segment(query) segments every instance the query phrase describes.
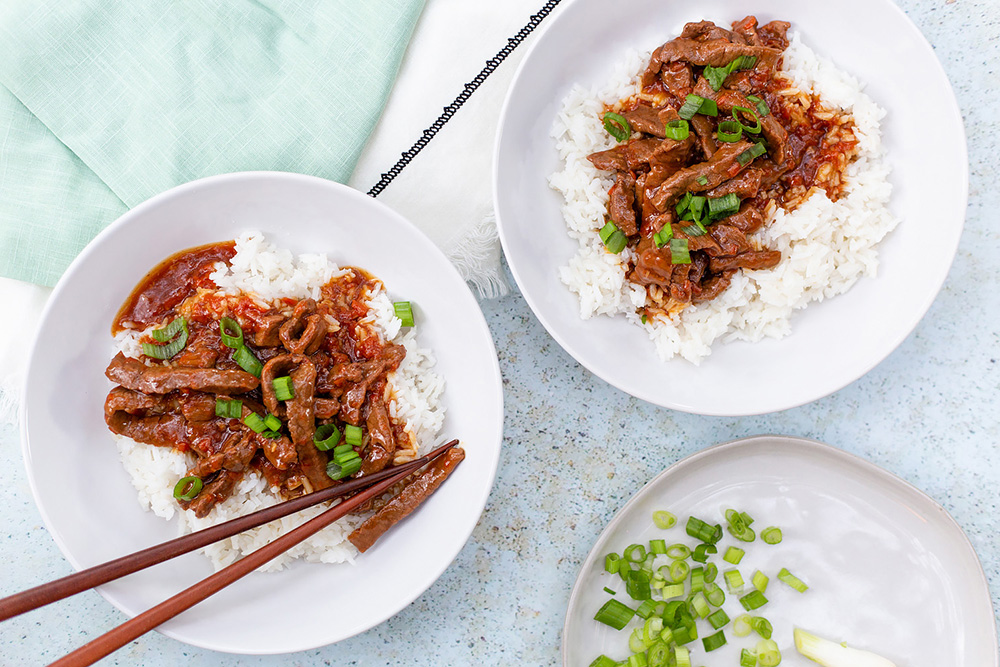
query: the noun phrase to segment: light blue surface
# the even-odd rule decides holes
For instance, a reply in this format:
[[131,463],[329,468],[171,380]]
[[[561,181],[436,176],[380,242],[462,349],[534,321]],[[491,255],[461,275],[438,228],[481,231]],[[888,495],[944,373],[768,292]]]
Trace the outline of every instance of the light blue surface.
[[[1000,382],[1000,249],[997,226],[1000,197],[996,112],[1000,105],[1000,5],[992,0],[906,0],[899,3],[933,44],[954,86],[967,128],[972,169],[967,227],[948,281],[925,319],[895,353],[865,377],[832,396],[794,410],[756,418],[706,418],[669,411],[635,400],[592,377],[549,338],[518,294],[482,303],[499,352],[506,402],[506,434],[498,479],[481,522],[455,562],[421,598],[385,624],[337,645],[290,656],[232,656],[196,649],[152,633],[104,660],[101,665],[228,667],[236,665],[551,665],[557,663],[565,605],[579,565],[604,525],[634,492],[667,465],[710,444],[752,434],[775,433],[816,438],[866,458],[920,487],[945,507],[970,536],[989,578],[995,607],[1000,606],[1000,451],[1000,411],[996,404]],[[28,488],[16,428],[0,428],[0,470],[5,471],[0,491],[0,595],[6,595],[72,572],[42,524]],[[89,592],[0,624],[0,666],[43,665],[88,641],[127,619],[95,593]]]

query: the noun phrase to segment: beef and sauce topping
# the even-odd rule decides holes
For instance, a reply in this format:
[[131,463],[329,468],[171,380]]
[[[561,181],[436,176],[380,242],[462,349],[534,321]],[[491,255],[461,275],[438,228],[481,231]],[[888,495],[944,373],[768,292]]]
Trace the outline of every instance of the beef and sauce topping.
[[819,187],[835,202],[843,190],[842,173],[857,154],[857,140],[850,115],[825,109],[817,98],[793,88],[779,70],[790,24],[776,20],[761,26],[752,15],[726,29],[708,21],[686,24],[680,36],[653,50],[638,93],[603,110],[603,125],[620,143],[615,147],[589,155],[591,164],[614,175],[600,237],[608,251],[625,254],[628,280],[647,288],[644,315],[674,314],[690,304],[712,300],[725,290],[737,271],[774,268],[781,259],[781,252],[765,247],[755,235],[780,207],[792,210]]

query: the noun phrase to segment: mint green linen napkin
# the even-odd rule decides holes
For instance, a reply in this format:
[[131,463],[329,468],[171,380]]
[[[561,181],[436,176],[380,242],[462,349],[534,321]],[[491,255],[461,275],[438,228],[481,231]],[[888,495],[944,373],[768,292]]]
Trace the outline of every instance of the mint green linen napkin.
[[0,275],[51,286],[86,242],[125,210],[173,186],[204,176],[243,170],[280,170],[311,174],[346,182],[388,95],[424,0],[1,0],[0,11],[0,133]]

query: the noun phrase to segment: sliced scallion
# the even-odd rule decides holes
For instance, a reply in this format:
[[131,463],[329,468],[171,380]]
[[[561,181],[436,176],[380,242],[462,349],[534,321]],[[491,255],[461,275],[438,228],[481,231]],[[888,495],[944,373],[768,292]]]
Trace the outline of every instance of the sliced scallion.
[[295,395],[291,377],[289,376],[284,376],[273,379],[272,384],[276,400],[284,401],[293,399]]
[[725,635],[723,630],[719,630],[718,632],[702,639],[704,649],[708,652],[715,650],[719,648],[727,643]]
[[734,143],[739,141],[742,137],[744,127],[736,120],[727,120],[719,123],[716,135],[718,140],[727,143]]
[[363,437],[363,432],[360,427],[352,425],[346,425],[344,428],[344,438],[345,442],[353,447],[359,447],[362,445]]
[[414,327],[414,319],[411,302],[407,301],[393,302],[394,313],[397,318],[401,320],[401,325],[404,327]]
[[741,637],[749,636],[752,631],[752,628],[750,622],[751,617],[747,614],[742,614],[735,619],[733,625],[733,632],[736,636]]
[[677,141],[682,141],[688,138],[689,134],[689,125],[687,120],[681,119],[677,119],[666,122],[665,126],[665,137]]
[[650,578],[648,574],[641,570],[633,570],[628,573],[626,581],[626,592],[633,600],[646,600],[651,598]]
[[605,571],[611,574],[614,574],[618,572],[620,564],[620,556],[616,553],[613,552],[606,555],[605,560]]
[[189,332],[186,319],[179,316],[163,328],[154,330],[150,333],[155,340],[165,344],[161,345],[143,342],[141,345],[145,356],[152,358],[165,360],[170,359],[181,351],[185,346],[189,336]]
[[333,424],[326,424],[318,427],[314,433],[313,438],[314,446],[321,451],[328,451],[336,447],[341,439],[342,435],[339,429]]
[[650,553],[657,555],[666,555],[666,544],[664,540],[660,539],[655,539],[650,541]]
[[754,590],[739,599],[740,603],[746,611],[751,611],[762,606],[768,602],[767,598],[758,590]]
[[766,528],[760,533],[761,539],[766,543],[772,545],[780,543],[782,539],[782,532],[780,528],[773,526]]
[[808,586],[785,568],[781,568],[778,574],[778,579],[791,587],[801,593],[805,592],[808,588]]
[[740,667],[756,667],[757,661],[756,654],[748,649],[745,648],[741,650],[740,663]]
[[707,617],[708,622],[712,625],[713,628],[717,630],[723,627],[730,622],[730,618],[723,609],[718,609]]
[[711,544],[700,544],[695,549],[692,555],[692,560],[701,563],[706,563],[709,555],[713,555],[717,553],[717,548]]
[[775,667],[781,663],[781,656],[779,648],[775,641],[768,639],[761,639],[756,646],[756,651],[759,663],[763,667]]
[[[730,110],[734,119],[742,128],[745,131],[752,134],[759,134],[762,129],[761,121],[756,111],[742,106],[735,106]],[[747,124],[739,115],[752,119],[753,123]]]
[[623,629],[628,622],[634,617],[634,610],[616,599],[610,599],[600,608],[594,618],[594,620],[619,630]]
[[762,593],[765,593],[770,579],[759,570],[757,570],[753,575],[751,581],[755,588]]
[[729,193],[721,197],[709,198],[708,203],[709,216],[713,219],[720,219],[737,212],[740,207],[740,200],[735,193]]
[[236,349],[232,359],[245,371],[257,377],[260,377],[263,369],[263,365],[255,355],[244,345]]
[[630,125],[626,119],[619,114],[612,112],[606,112],[602,118],[604,127],[609,134],[610,134],[619,142],[625,141],[630,136],[632,131]]
[[751,628],[764,639],[770,639],[772,635],[773,629],[771,624],[765,617],[751,617],[750,622]]
[[236,349],[243,345],[244,336],[241,328],[238,322],[234,319],[227,317],[222,317],[219,322],[220,337],[224,345],[231,348]]
[[691,259],[688,247],[688,239],[683,239],[673,238],[669,241],[671,253],[671,264],[691,264]]
[[243,419],[243,423],[256,433],[261,433],[267,430],[266,424],[260,416],[253,412],[249,412]]
[[739,594],[742,590],[744,585],[744,581],[740,572],[735,569],[724,571],[723,575],[729,592],[735,594]]
[[624,559],[633,563],[642,563],[646,557],[646,551],[643,545],[639,544],[632,544],[624,549],[623,554]]
[[727,549],[723,557],[723,560],[734,565],[738,565],[745,554],[744,550],[738,547],[730,546]]
[[[653,512],[652,519],[657,528],[664,529],[670,529],[675,525],[677,520],[675,515],[667,511],[660,510]],[[659,247],[663,245],[663,243],[658,243]],[[669,226],[665,226],[665,229],[670,229]],[[669,239],[669,234],[666,238]]]
[[226,418],[240,418],[242,411],[242,400],[236,399],[228,399],[217,397],[216,399],[215,412],[216,416]]
[[176,484],[173,490],[173,497],[178,500],[191,501],[199,494],[203,487],[203,483],[201,479],[196,476],[187,476],[180,479]]

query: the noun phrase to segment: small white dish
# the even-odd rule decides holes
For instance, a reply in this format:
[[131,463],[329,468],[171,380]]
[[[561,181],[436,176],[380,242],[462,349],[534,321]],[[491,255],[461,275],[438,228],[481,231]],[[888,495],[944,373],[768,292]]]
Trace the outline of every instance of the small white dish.
[[[408,605],[434,582],[455,558],[477,523],[493,483],[499,458],[503,419],[501,378],[492,339],[474,296],[445,256],[409,222],[374,199],[337,183],[297,174],[260,172],[218,176],[186,184],[151,199],[120,218],[91,242],[66,272],[50,297],[30,360],[22,419],[23,450],[32,491],[47,528],[68,560],[79,570],[176,537],[175,525],[141,509],[103,418],[103,403],[110,385],[103,373],[115,351],[109,328],[118,308],[141,278],[159,262],[181,249],[234,238],[245,230],[261,230],[269,241],[295,252],[325,253],[338,264],[361,266],[383,281],[391,296],[414,302],[420,346],[433,349],[446,386],[443,400],[447,413],[442,439],[460,438],[467,459],[418,512],[394,528],[353,564],[333,565],[298,563],[279,573],[254,573],[158,628],[166,635],[195,646],[233,653],[262,654],[300,651],[339,641],[377,625]],[[195,552],[101,587],[98,592],[127,615],[134,616],[212,573],[208,558]]]
[[[494,196],[500,236],[508,264],[531,309],[556,341],[588,370],[619,389],[654,404],[697,414],[735,416],[767,413],[798,406],[837,391],[871,370],[899,345],[925,314],[947,276],[963,227],[968,192],[968,161],[961,115],[945,73],[926,40],[891,0],[843,0],[835,4],[780,0],[762,0],[750,6],[736,0],[684,3],[642,0],[612,6],[602,0],[572,0],[546,27],[520,65],[503,106],[495,145]],[[881,124],[894,188],[890,209],[902,222],[880,245],[879,277],[862,279],[847,293],[797,312],[792,319],[792,333],[784,339],[717,344],[699,367],[678,358],[662,363],[646,333],[621,317],[581,320],[576,296],[559,279],[558,270],[576,253],[577,245],[566,233],[559,194],[549,188],[547,179],[560,166],[553,139],[548,135],[564,97],[575,84],[603,84],[629,49],[652,49],[679,33],[685,22],[709,19],[726,26],[752,12],[763,22],[775,19],[789,20],[805,44],[860,79],[873,100],[889,112]]]
[[[592,619],[609,596],[602,587],[610,586],[624,603],[629,601],[619,576],[604,573],[605,554],[661,537],[669,543],[695,543],[683,530],[688,515],[724,524],[724,508],[736,508],[754,517],[758,540],[749,544],[738,542],[725,531],[716,561],[721,571],[731,567],[720,559],[729,545],[744,547],[746,554],[737,567],[747,582],[757,568],[769,576],[768,604],[753,613],[771,620],[784,665],[816,665],[794,651],[792,626],[883,655],[899,665],[909,667],[952,665],[1000,666],[995,620],[987,580],[971,544],[959,526],[938,503],[905,481],[860,458],[816,441],[784,436],[756,436],[714,446],[675,463],[637,492],[604,529],[582,566],[570,596],[562,640],[563,667],[587,667],[601,652],[618,661],[628,655],[628,635],[633,624],[619,632]],[[726,625],[727,645],[706,656],[699,639],[691,644],[693,664],[739,665],[739,648],[752,647],[758,637],[736,638]],[[776,572],[784,566],[811,587],[801,595],[776,579]],[[651,519],[654,510],[672,511],[679,523],[668,531],[656,528]],[[762,528],[773,525],[782,528],[784,538],[779,545],[765,545],[759,537]],[[731,618],[744,611],[730,594],[724,606]]]

